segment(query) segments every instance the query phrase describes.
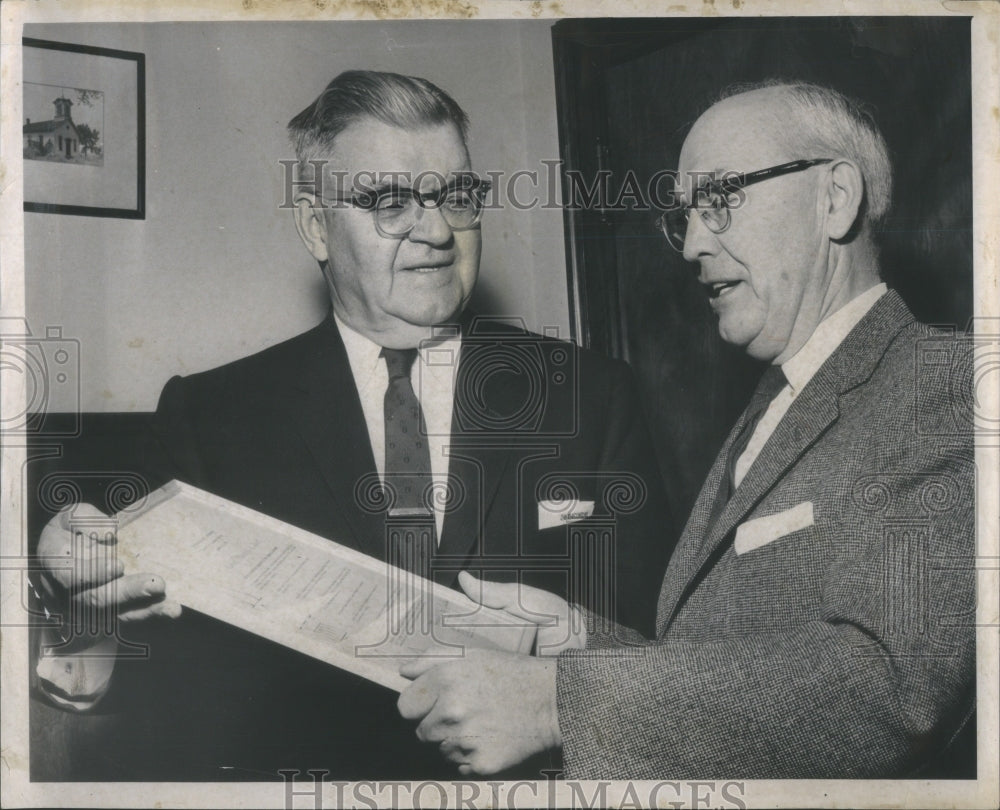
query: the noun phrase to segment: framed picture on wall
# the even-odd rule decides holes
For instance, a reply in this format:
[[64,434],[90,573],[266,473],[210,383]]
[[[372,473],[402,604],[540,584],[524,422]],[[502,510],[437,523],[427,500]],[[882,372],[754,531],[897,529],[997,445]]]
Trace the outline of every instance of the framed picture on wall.
[[24,38],[22,152],[24,160],[24,211],[136,219],[145,219],[145,56],[141,53],[29,38]]

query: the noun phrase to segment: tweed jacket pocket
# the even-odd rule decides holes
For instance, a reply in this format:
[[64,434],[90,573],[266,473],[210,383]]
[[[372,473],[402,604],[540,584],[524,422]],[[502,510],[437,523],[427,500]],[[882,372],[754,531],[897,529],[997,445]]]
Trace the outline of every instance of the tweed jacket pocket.
[[814,525],[813,501],[805,501],[781,512],[752,519],[745,522],[737,528],[734,544],[736,554],[741,555],[759,548],[781,538]]

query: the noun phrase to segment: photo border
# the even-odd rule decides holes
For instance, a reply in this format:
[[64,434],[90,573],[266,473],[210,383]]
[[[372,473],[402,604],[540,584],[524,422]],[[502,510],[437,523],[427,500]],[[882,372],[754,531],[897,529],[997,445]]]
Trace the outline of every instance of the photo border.
[[[479,6],[464,2],[433,3],[437,18],[560,18],[568,16],[721,15],[804,16],[835,13],[848,15],[953,14],[973,16],[972,35],[974,255],[975,320],[984,327],[985,338],[976,355],[1000,368],[1000,298],[997,294],[1000,208],[995,191],[1000,185],[1000,5],[984,0],[961,3],[921,2],[917,0],[821,0],[807,5],[796,0],[732,0],[721,13],[712,0],[690,7],[648,0],[612,8],[593,0],[545,3],[504,0]],[[26,449],[16,442],[4,442],[0,517],[3,645],[0,730],[4,752],[0,803],[5,807],[112,807],[145,806],[284,807],[285,793],[281,783],[31,783],[28,774],[26,627],[18,626],[22,567],[18,555],[26,545],[22,515]],[[927,780],[747,780],[741,799],[746,806],[818,807],[996,807],[998,796],[998,603],[1000,455],[995,432],[977,434],[977,566],[979,601],[977,606],[978,776],[975,781],[938,782]],[[83,22],[120,21],[334,19],[421,19],[429,14],[419,3],[238,0],[204,3],[181,2],[152,6],[137,2],[63,4],[52,0],[10,0],[1,7],[3,34],[3,169],[6,176],[0,202],[2,276],[0,280],[0,315],[24,317],[23,234],[20,151],[10,148],[20,130],[20,32],[24,22]],[[533,783],[477,782],[497,787],[478,806],[570,806],[576,797],[568,784],[539,782],[536,790],[518,789]],[[976,409],[993,425],[998,424],[998,392],[995,379],[984,384]],[[20,412],[25,392],[13,385],[0,390],[2,413]],[[317,806],[332,807],[344,796],[343,783],[325,783]],[[609,803],[630,801],[627,785],[650,786],[649,782],[616,782],[605,791]],[[463,799],[461,781],[447,791],[450,805]],[[413,792],[393,793],[400,807],[413,806]],[[583,795],[592,797],[600,782],[578,782]],[[311,792],[299,795],[296,807],[314,806]],[[440,797],[432,790],[423,793],[432,806],[441,806]],[[677,798],[663,790],[661,801]]]

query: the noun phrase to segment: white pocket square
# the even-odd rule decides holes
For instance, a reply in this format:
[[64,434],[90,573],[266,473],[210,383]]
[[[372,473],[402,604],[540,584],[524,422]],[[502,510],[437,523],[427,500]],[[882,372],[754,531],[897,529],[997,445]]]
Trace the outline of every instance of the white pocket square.
[[561,500],[543,500],[538,503],[538,522],[539,530],[542,530],[579,521],[592,516],[595,505],[594,501],[587,501],[572,499],[565,499]]
[[792,533],[814,525],[813,502],[806,501],[781,512],[748,520],[737,528],[734,545],[735,552],[740,555],[759,548]]

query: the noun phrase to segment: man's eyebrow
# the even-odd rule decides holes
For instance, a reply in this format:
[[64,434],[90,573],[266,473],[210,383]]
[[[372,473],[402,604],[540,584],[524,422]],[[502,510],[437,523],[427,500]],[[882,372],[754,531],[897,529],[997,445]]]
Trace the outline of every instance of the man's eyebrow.
[[369,185],[365,187],[366,191],[370,190],[377,194],[387,191],[411,190],[409,186],[405,186],[401,184],[394,179],[382,179],[373,185]]
[[[410,186],[403,185],[392,179],[384,179],[377,183],[365,186],[362,190],[366,192],[371,192],[377,195],[386,192],[394,192],[398,191],[413,192],[417,190]],[[442,187],[445,192],[468,188],[468,182],[459,175],[448,182]],[[425,195],[440,193],[440,189],[435,189],[424,192],[419,192]]]

